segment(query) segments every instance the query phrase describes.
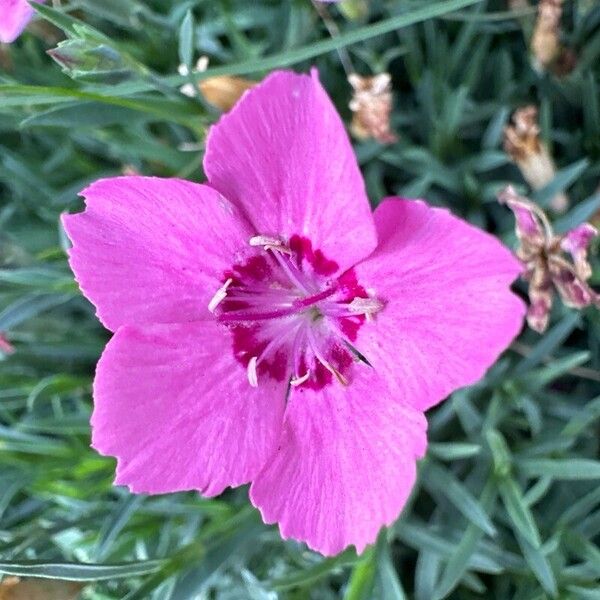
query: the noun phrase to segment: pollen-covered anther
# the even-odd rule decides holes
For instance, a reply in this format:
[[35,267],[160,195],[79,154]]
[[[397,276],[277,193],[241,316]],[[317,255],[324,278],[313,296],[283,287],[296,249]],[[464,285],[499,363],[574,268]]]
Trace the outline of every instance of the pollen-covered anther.
[[323,366],[329,371],[330,371],[337,381],[343,386],[347,386],[349,382],[347,378],[338,370],[329,363],[323,363]]
[[304,375],[300,376],[293,377],[290,381],[290,385],[296,387],[301,385],[307,381],[310,377],[310,370],[307,370],[307,371]]
[[247,368],[247,376],[251,387],[258,387],[258,378],[257,369],[258,357],[253,356],[248,363]]
[[222,301],[226,298],[227,294],[227,290],[233,281],[230,277],[225,282],[217,291],[209,302],[208,307],[209,312],[214,313],[216,309]]
[[266,250],[276,251],[288,254],[292,254],[291,250],[281,239],[273,237],[260,235],[257,235],[250,238],[249,242],[250,246],[257,247],[262,247]]
[[381,301],[375,298],[368,298],[356,297],[347,305],[350,312],[360,315],[364,315],[368,321],[372,321],[374,315],[381,311],[385,305]]

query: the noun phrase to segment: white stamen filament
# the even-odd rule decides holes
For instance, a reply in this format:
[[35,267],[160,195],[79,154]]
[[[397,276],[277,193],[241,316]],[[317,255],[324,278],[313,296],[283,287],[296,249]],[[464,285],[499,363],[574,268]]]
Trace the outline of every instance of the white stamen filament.
[[250,360],[247,367],[247,375],[250,386],[254,387],[258,387],[258,382],[257,367],[258,357],[254,355]]
[[290,385],[295,387],[301,385],[305,382],[310,378],[310,370],[306,370],[308,371],[302,376],[297,376],[291,379],[290,381]]
[[208,305],[208,310],[212,313],[214,313],[219,304],[226,298],[227,294],[227,290],[233,281],[230,277],[217,291],[214,295],[210,301]]

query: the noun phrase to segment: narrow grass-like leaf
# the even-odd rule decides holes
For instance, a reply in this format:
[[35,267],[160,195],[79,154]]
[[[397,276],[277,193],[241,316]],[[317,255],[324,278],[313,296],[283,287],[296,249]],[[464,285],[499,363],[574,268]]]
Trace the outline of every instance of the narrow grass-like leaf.
[[[365,41],[423,21],[444,15],[462,8],[476,4],[483,0],[444,0],[435,2],[429,2],[426,6],[420,7],[366,26],[345,32],[331,39],[316,42],[308,46],[294,49],[269,57],[254,59],[235,64],[209,69],[195,76],[199,80],[220,75],[246,75],[252,73],[261,72],[292,65],[349,45]],[[181,82],[182,78],[173,78],[169,80],[176,84]]]
[[547,206],[557,194],[566,190],[583,174],[590,164],[588,159],[582,159],[558,171],[553,180],[541,189],[535,192],[532,196],[540,205]]
[[471,522],[487,534],[492,536],[496,534],[496,530],[486,512],[473,495],[446,469],[435,463],[430,461],[421,477],[422,482],[425,487],[436,491],[448,499],[461,514]]
[[549,594],[551,598],[556,598],[558,594],[556,579],[549,561],[540,548],[535,547],[525,538],[517,533],[517,539],[526,560],[532,571],[542,586],[545,591]]
[[568,459],[520,459],[515,462],[521,474],[531,477],[550,477],[561,480],[593,480],[600,479],[600,461],[578,458],[572,458]]
[[538,365],[546,357],[552,353],[572,332],[581,323],[581,317],[578,312],[574,311],[567,315],[557,324],[553,326],[518,364],[513,372],[516,377],[527,373],[532,368]]
[[[450,557],[445,567],[439,582],[436,588],[434,600],[440,600],[447,597],[459,583],[467,569],[477,545],[483,536],[483,530],[479,527],[472,524],[467,527],[463,536],[457,546],[455,551]],[[493,505],[495,501],[497,493],[495,482],[491,481],[486,484],[483,490],[479,501],[484,510],[491,511]]]
[[534,548],[539,548],[541,544],[539,532],[534,518],[529,508],[517,483],[511,477],[505,477],[499,481],[498,489],[514,530],[528,540]]
[[193,57],[194,45],[194,20],[192,11],[188,10],[186,13],[181,25],[179,33],[179,54],[180,62],[185,65],[189,69],[191,69]]
[[401,584],[397,573],[395,569],[390,555],[389,546],[386,542],[380,550],[377,563],[377,581],[381,600],[406,600],[406,596]]
[[377,554],[375,546],[370,546],[361,556],[356,564],[354,565],[344,597],[345,600],[368,600],[372,597],[377,567]]
[[22,577],[33,577],[79,581],[86,581],[109,580],[128,577],[136,577],[154,572],[164,563],[159,560],[151,560],[119,564],[94,564],[34,561],[0,561],[0,573]]

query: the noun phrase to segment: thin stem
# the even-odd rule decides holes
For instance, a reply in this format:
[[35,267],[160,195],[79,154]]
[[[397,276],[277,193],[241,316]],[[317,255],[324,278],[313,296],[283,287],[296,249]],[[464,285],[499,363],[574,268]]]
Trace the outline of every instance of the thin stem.
[[[316,11],[322,20],[329,33],[330,37],[333,39],[339,38],[340,34],[339,28],[335,22],[331,17],[326,6],[317,0],[312,0],[312,3]],[[343,68],[347,76],[356,73],[350,56],[345,47],[336,48]]]

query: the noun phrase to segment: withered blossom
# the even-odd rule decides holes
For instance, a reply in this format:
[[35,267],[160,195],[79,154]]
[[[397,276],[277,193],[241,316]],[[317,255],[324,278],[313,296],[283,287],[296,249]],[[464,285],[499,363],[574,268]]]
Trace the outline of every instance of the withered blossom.
[[75,582],[55,579],[51,580],[39,578],[24,578],[14,577],[5,577],[0,583],[0,600],[74,600],[79,597],[81,591],[84,586],[79,582]]
[[[180,89],[181,93],[190,97],[196,97],[199,89],[206,101],[225,112],[229,111],[237,102],[244,92],[255,86],[259,82],[235,76],[224,75],[222,76],[209,77],[199,82],[197,88],[191,83],[184,84]],[[200,57],[193,72],[204,72],[208,66],[208,61],[206,57]],[[180,75],[189,75],[189,68],[183,64],[178,67],[178,71]]]
[[576,61],[576,57],[573,51],[562,44],[560,38],[561,34],[562,0],[540,0],[535,24],[531,41],[531,50],[534,69],[541,71],[550,71],[559,76],[567,74],[573,70]]
[[525,270],[522,276],[529,284],[529,293],[530,305],[527,315],[529,327],[541,333],[547,329],[555,288],[565,305],[578,309],[594,304],[600,307],[600,296],[588,285],[587,280],[591,277],[592,271],[587,255],[590,242],[599,232],[589,223],[580,224],[563,235],[555,234],[549,220],[542,209],[535,203],[517,193],[511,185],[498,195],[499,202],[508,206],[515,215],[515,229],[520,244],[517,250],[517,255],[524,265]]
[[[507,126],[504,131],[504,148],[507,153],[517,165],[527,183],[535,190],[542,188],[552,181],[556,174],[556,168],[547,146],[540,138],[540,130],[537,117],[538,111],[535,106],[529,105],[516,110],[512,117],[512,125]],[[551,207],[558,212],[563,212],[568,207],[569,203],[567,196],[563,193],[559,193],[551,200]]]
[[397,141],[397,136],[392,132],[390,122],[393,99],[391,88],[391,76],[387,73],[382,73],[369,77],[363,77],[355,73],[348,75],[348,81],[353,89],[353,96],[349,106],[353,113],[353,117],[350,129],[355,137],[362,140],[371,138],[383,144],[389,144]]

